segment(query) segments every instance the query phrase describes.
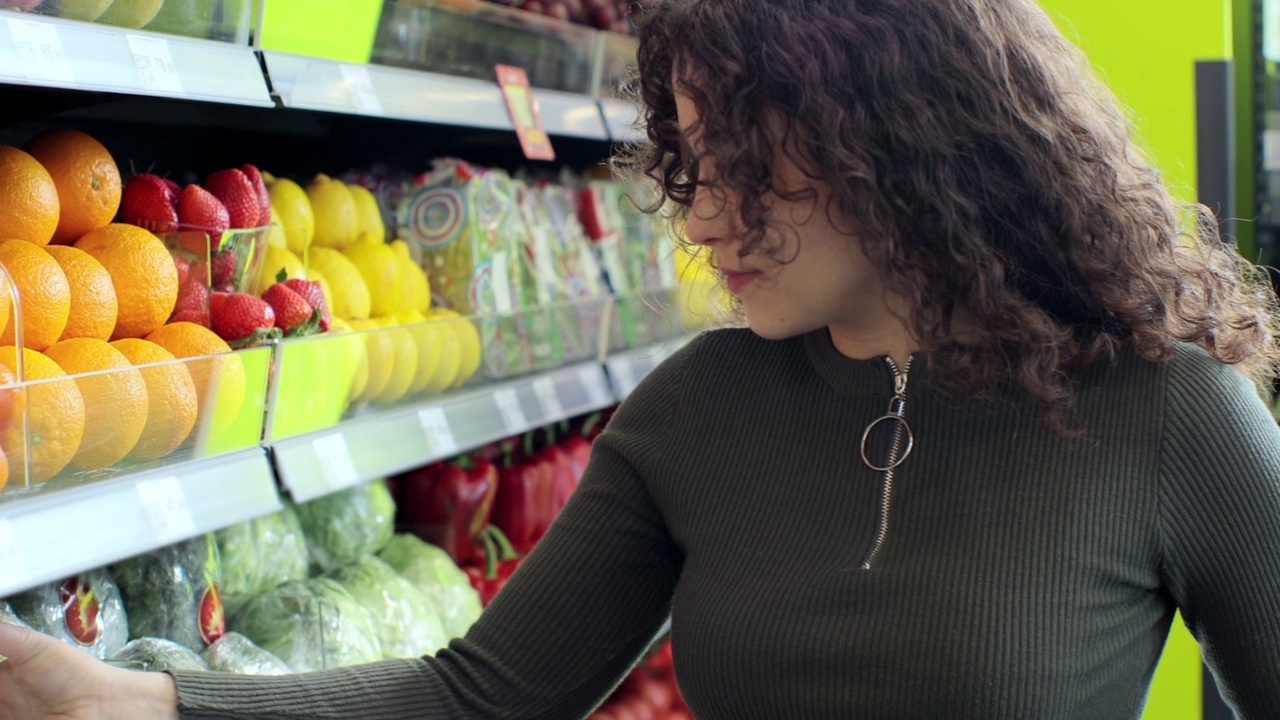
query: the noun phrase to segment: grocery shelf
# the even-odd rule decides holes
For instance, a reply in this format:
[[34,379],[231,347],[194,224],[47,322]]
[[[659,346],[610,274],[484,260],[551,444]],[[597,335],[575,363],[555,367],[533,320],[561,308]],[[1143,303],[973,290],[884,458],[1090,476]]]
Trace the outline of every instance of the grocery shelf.
[[163,97],[241,105],[268,107],[274,105],[253,49],[244,46],[71,21],[25,13],[2,12],[0,18],[0,82],[45,87]]
[[634,104],[628,101],[606,98],[599,101],[601,113],[610,139],[615,142],[624,143],[644,142],[645,137],[634,128],[634,124],[638,116],[638,110]]
[[271,448],[279,480],[296,502],[304,502],[369,480],[446,459],[489,442],[609,406],[614,403],[602,366],[591,361],[389,410],[370,413],[347,420],[331,428],[273,442]]
[[615,354],[606,359],[605,364],[612,391],[620,401],[629,395],[650,372],[692,339],[695,335],[686,335]]
[[[514,130],[500,89],[496,82],[386,66],[354,64],[265,50],[263,56],[273,90],[284,106],[292,108],[500,130]],[[609,139],[603,119],[594,100],[588,96],[548,90],[534,90],[545,129],[553,135],[602,140]]]
[[0,503],[0,597],[104,565],[159,547],[276,511],[282,506],[272,470],[262,447],[181,464],[53,492],[39,492]]

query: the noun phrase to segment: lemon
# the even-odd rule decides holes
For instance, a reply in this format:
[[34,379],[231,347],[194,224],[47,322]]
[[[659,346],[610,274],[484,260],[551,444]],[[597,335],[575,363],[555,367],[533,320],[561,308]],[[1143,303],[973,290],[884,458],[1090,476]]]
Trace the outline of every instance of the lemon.
[[431,299],[429,281],[423,269],[410,256],[407,243],[403,239],[398,239],[389,244],[396,256],[399,268],[401,292],[400,309],[414,309],[423,314],[429,312]]
[[398,323],[414,337],[418,352],[418,361],[413,382],[408,391],[408,395],[415,395],[425,390],[433,378],[441,360],[440,329],[437,323],[429,322],[421,313],[414,309],[398,311],[394,316]]
[[[368,354],[365,339],[354,334],[351,338],[347,338],[344,346],[349,354],[348,360],[354,369],[348,401],[357,399],[365,390],[369,379]],[[333,317],[330,327],[331,331],[337,333],[354,333],[354,328],[344,320]]]
[[460,343],[459,356],[459,367],[453,387],[459,387],[473,376],[480,366],[482,351],[482,342],[478,331],[471,319],[463,317],[452,311],[442,310],[443,315],[450,318],[454,328],[458,334]]
[[359,271],[369,290],[371,300],[370,313],[374,316],[388,315],[400,309],[401,281],[400,266],[395,253],[391,247],[372,235],[365,234],[354,244],[347,246],[342,252]]
[[55,0],[51,8],[56,16],[68,19],[91,22],[96,20],[108,10],[113,0]]
[[359,400],[371,400],[383,392],[391,380],[394,358],[394,345],[389,333],[380,330],[380,325],[369,319],[352,319],[348,322],[354,330],[360,331],[365,343],[367,362],[367,379],[364,387],[358,395],[353,392],[353,397]]
[[159,12],[164,0],[114,0],[108,9],[96,21],[100,23],[132,29],[139,29],[148,24]]
[[394,316],[382,316],[371,319],[374,323],[385,330],[385,334],[390,338],[393,348],[392,368],[388,382],[381,392],[374,396],[373,400],[382,404],[392,404],[404,398],[414,382],[418,361],[419,348],[414,336],[407,328],[400,327]]
[[312,247],[309,254],[310,266],[321,274],[328,281],[333,297],[333,303],[330,308],[332,316],[346,319],[367,318],[371,315],[371,300],[369,288],[359,270],[341,253],[334,249],[322,247]]
[[425,316],[438,330],[440,353],[440,359],[438,367],[426,387],[426,391],[433,394],[438,393],[452,386],[457,377],[460,364],[460,339],[459,334],[452,323],[444,316],[434,312]]
[[307,249],[312,243],[315,231],[315,215],[308,195],[298,184],[286,178],[279,178],[269,183],[268,190],[274,215],[279,219],[285,230],[288,249],[301,258]]
[[315,232],[313,243],[318,246],[342,249],[354,242],[357,237],[357,218],[355,202],[351,192],[345,183],[320,173],[307,185],[306,192],[314,212],[315,220]]
[[386,235],[386,230],[380,207],[373,193],[363,186],[356,184],[347,185],[355,205],[357,235],[368,234],[373,236],[380,241],[385,241]]
[[259,296],[268,288],[277,281],[278,274],[282,269],[288,278],[301,278],[305,276],[305,272],[302,262],[289,250],[270,245],[266,245],[260,272],[252,292]]
[[276,209],[273,206],[270,210],[270,216],[266,238],[266,245],[284,249],[288,249],[288,242],[287,233]]

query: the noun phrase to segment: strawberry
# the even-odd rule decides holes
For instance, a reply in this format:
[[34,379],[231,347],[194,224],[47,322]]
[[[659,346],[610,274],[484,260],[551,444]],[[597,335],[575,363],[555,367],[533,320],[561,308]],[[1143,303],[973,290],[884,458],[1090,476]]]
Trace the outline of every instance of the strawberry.
[[178,197],[181,193],[182,188],[173,180],[166,178],[162,178],[163,183],[169,191],[170,195],[174,200],[175,204]]
[[164,179],[152,174],[144,173],[131,177],[122,192],[119,212],[122,220],[156,233],[164,233],[176,231],[179,218],[175,203],[176,197],[170,190]]
[[189,184],[182,191],[177,200],[177,212],[180,223],[193,229],[206,230],[210,235],[211,247],[217,247],[222,235],[230,226],[230,222],[228,210],[219,199],[203,188],[194,184]]
[[318,283],[297,278],[283,280],[284,285],[298,294],[314,309],[319,310],[320,315],[318,328],[320,332],[327,332],[331,323],[331,315],[323,293]]
[[191,272],[191,263],[186,259],[178,255],[174,255],[173,258],[178,275],[178,284],[180,288],[185,283]]
[[273,336],[271,332],[275,326],[275,315],[271,306],[261,299],[246,293],[233,293],[213,292],[210,299],[212,327],[214,332],[234,347],[242,347],[259,344],[263,340]]
[[221,251],[213,255],[211,282],[216,289],[234,285],[234,278],[238,263],[238,259],[234,252],[228,251]]
[[229,214],[230,228],[249,228],[258,226],[260,215],[259,197],[250,179],[241,171],[233,168],[214,172],[204,180],[204,187],[225,205]]
[[190,310],[182,310],[184,311],[174,313],[168,321],[169,324],[181,322],[190,322],[212,330],[208,311]]
[[181,312],[195,310],[204,313],[208,312],[210,304],[210,293],[208,288],[204,283],[203,277],[192,275],[179,287],[178,296],[174,311],[175,316]]
[[275,312],[277,326],[283,331],[285,336],[310,335],[316,330],[319,320],[319,313],[299,294],[282,283],[278,282],[268,288],[262,295],[262,299],[268,303]]
[[261,173],[254,165],[246,164],[239,168],[249,180],[254,189],[258,199],[259,207],[259,225],[268,225],[270,220],[271,206],[270,196]]

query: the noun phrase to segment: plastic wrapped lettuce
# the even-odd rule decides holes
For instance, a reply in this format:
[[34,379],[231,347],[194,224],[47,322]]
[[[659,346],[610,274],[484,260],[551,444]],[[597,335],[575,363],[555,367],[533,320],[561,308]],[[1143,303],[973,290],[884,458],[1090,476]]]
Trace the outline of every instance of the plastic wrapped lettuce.
[[211,670],[216,671],[252,675],[283,675],[291,672],[289,666],[281,659],[253,643],[250,639],[239,633],[228,632],[203,651],[201,656]]
[[397,534],[379,554],[380,558],[427,596],[438,610],[446,633],[449,638],[462,637],[479,617],[483,609],[479,595],[465,574],[442,548],[426,542],[411,534]]
[[167,638],[198,653],[225,633],[224,611],[220,587],[221,566],[216,538],[210,533],[133,557],[111,567],[130,618],[130,638]]
[[31,628],[61,640],[100,659],[106,659],[122,649],[130,637],[130,626],[121,594],[109,571],[98,569],[42,586],[10,598],[11,609]]
[[10,604],[6,601],[0,601],[0,622],[12,625],[16,625],[24,628],[31,629],[29,624],[20,618],[13,610]]
[[189,671],[206,671],[208,667],[201,657],[185,646],[163,638],[143,637],[132,640],[126,644],[120,652],[109,658],[110,664],[128,669],[142,671],[162,671],[166,670]]
[[283,660],[296,672],[302,672],[372,662],[382,659],[382,652],[370,614],[337,581],[324,577],[287,583],[252,599],[232,620],[232,630],[243,634],[259,646]]
[[447,645],[449,639],[443,627],[436,607],[428,596],[399,574],[390,566],[373,555],[364,555],[354,563],[332,570],[329,576],[343,585],[354,598],[371,613],[385,659],[409,658],[432,654]]
[[395,504],[385,481],[379,479],[296,506],[297,513],[303,527],[312,560],[324,572],[354,562],[366,553],[376,553],[389,541],[394,533]]
[[309,572],[309,558],[304,533],[295,511],[291,505],[286,505],[281,511],[218,531],[216,535],[222,563],[222,590],[228,614],[234,614],[233,603],[241,596],[251,596],[263,593],[289,581],[307,579]]

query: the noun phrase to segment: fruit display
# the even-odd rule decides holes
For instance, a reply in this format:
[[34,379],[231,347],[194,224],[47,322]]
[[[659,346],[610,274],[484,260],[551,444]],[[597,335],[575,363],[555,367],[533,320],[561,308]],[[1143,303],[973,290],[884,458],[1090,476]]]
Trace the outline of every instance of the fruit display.
[[603,30],[626,34],[632,32],[628,19],[631,13],[646,3],[635,0],[489,0],[497,4],[509,6],[519,9]]
[[252,3],[247,0],[0,0],[0,9],[31,13],[134,30],[138,29],[185,36],[242,42],[246,41]]

